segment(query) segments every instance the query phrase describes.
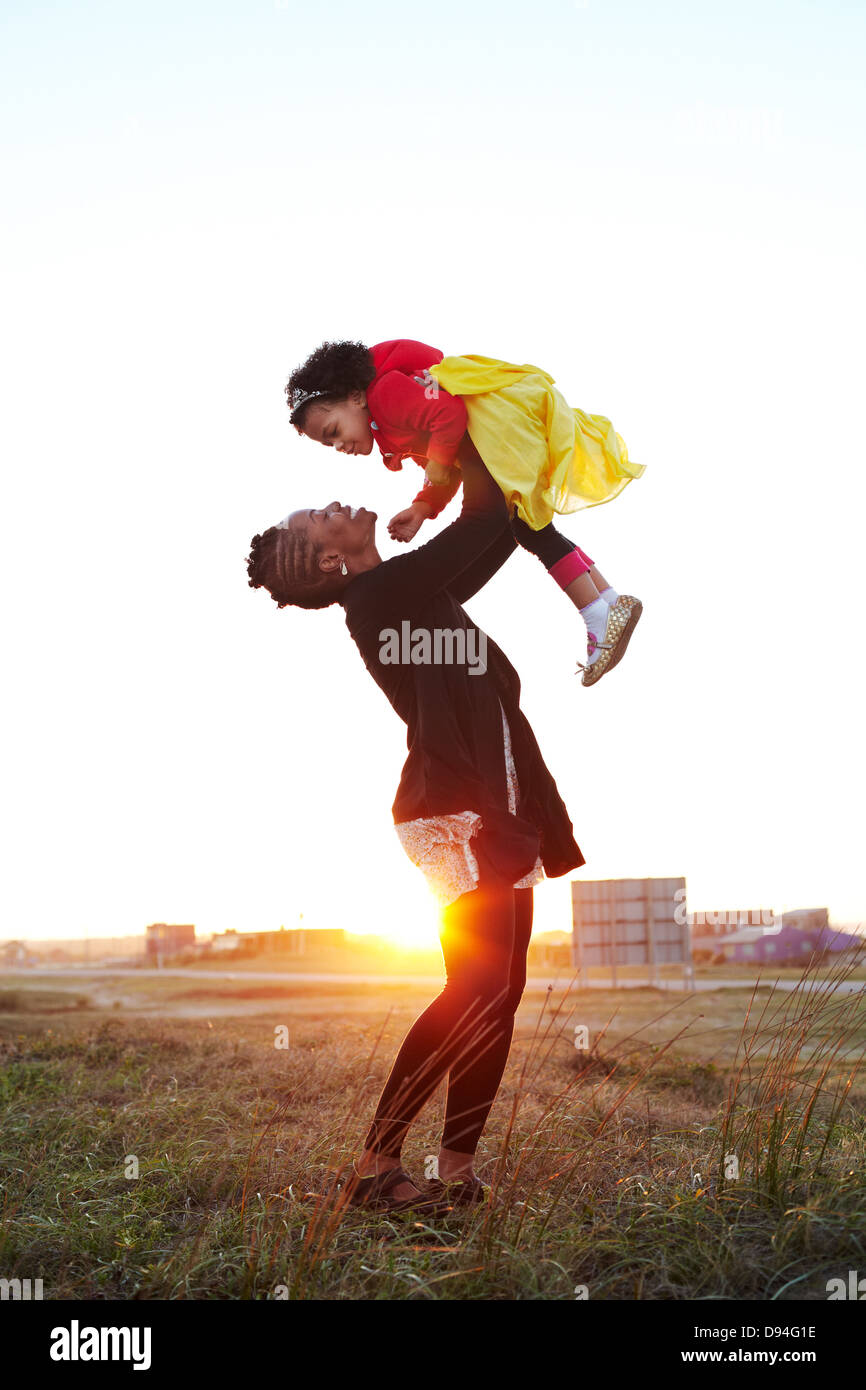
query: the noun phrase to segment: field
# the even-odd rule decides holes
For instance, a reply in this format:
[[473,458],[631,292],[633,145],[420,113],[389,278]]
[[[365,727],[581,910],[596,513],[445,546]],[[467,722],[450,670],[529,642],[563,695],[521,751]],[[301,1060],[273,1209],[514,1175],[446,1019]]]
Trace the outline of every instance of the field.
[[[334,1175],[352,1162],[399,1039],[434,993],[429,986],[210,980],[140,977],[93,978],[0,978],[0,1183],[0,1270],[5,1278],[41,1278],[48,1299],[607,1299],[827,1299],[826,1281],[866,1267],[866,1015],[862,995],[833,992],[833,977],[807,979],[793,993],[750,985],[687,996],[648,989],[555,992],[531,982],[520,1011],[508,1070],[481,1145],[478,1172],[494,1186],[492,1205],[431,1222],[342,1211],[333,1193]],[[403,1159],[419,1180],[438,1145],[441,1093],[414,1127]]]

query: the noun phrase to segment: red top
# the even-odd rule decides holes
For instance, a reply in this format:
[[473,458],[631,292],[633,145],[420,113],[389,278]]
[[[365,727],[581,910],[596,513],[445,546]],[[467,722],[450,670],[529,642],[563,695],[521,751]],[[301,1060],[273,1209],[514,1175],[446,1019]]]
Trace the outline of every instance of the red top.
[[[377,374],[365,391],[371,426],[387,467],[395,471],[401,470],[404,457],[410,457],[423,467],[430,461],[449,466],[455,463],[458,447],[467,427],[467,413],[462,399],[448,393],[426,374],[426,368],[442,360],[444,353],[431,346],[412,339],[395,339],[376,344],[370,348]],[[413,501],[422,501],[433,517],[437,516],[455,494],[461,483],[460,471],[454,470],[450,484],[433,489],[427,484]],[[434,491],[437,499],[436,504],[430,499]]]

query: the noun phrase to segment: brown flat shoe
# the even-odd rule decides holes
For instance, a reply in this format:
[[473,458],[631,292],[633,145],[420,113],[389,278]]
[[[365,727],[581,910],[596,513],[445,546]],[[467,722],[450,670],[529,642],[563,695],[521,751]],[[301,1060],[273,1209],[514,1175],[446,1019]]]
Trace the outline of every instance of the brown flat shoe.
[[348,1206],[380,1212],[414,1211],[425,1215],[443,1215],[450,1211],[453,1204],[436,1200],[432,1196],[420,1193],[415,1197],[400,1200],[388,1194],[396,1187],[405,1181],[415,1186],[413,1179],[400,1166],[369,1177],[361,1177],[354,1168],[348,1178],[339,1182],[338,1187],[348,1193]]
[[437,1178],[428,1180],[426,1190],[431,1196],[448,1201],[454,1206],[468,1206],[482,1204],[490,1199],[491,1189],[476,1176],[471,1178],[456,1179],[446,1182]]

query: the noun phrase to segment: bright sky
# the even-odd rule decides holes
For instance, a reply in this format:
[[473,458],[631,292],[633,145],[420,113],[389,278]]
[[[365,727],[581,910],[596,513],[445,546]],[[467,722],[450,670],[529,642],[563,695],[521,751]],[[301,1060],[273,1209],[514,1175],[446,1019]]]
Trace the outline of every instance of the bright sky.
[[[0,12],[3,193],[2,281],[4,689],[2,937],[127,933],[154,921],[195,922],[199,932],[304,924],[398,931],[433,940],[436,916],[427,888],[398,845],[389,812],[405,753],[404,728],[365,672],[340,614],[282,611],[246,581],[249,538],[293,509],[338,500],[377,509],[383,527],[419,488],[420,469],[389,474],[375,454],[346,461],[292,431],[282,391],[288,374],[325,338],[419,338],[447,353],[475,353],[543,366],[574,406],[609,416],[647,473],[615,500],[562,523],[618,589],[641,596],[646,613],[622,666],[588,690],[573,671],[586,650],[579,618],[534,559],[519,553],[469,609],[520,670],[524,707],[569,809],[590,877],[685,875],[690,908],[829,906],[837,923],[866,919],[862,852],[864,180],[866,9],[856,0],[701,0],[385,3],[6,3]],[[570,927],[568,880],[536,890],[537,928]]]

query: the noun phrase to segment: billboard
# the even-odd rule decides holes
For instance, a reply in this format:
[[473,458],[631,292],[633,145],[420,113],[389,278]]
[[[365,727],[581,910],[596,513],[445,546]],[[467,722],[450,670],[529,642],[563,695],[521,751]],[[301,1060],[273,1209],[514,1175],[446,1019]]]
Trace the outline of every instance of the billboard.
[[660,982],[659,965],[680,965],[689,980],[693,980],[690,931],[682,907],[685,896],[685,878],[616,879],[573,881],[572,888],[573,928],[573,964],[582,978],[587,970],[600,967],[610,971],[613,985],[617,984],[617,967],[644,966],[653,983]]

